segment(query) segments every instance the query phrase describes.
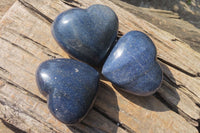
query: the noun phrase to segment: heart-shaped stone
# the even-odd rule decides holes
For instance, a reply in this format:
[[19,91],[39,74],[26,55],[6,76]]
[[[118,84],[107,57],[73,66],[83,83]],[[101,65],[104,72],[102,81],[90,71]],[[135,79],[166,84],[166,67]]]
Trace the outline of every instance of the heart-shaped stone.
[[73,57],[80,60],[85,62],[94,66],[99,66],[106,56],[112,44],[115,40],[117,35],[118,27],[118,19],[116,15],[112,9],[106,6],[102,5],[93,5],[86,9],[74,8],[66,11],[57,16],[57,17],[54,21],[52,27],[52,33],[54,37],[60,46],[68,53]]
[[48,106],[51,113],[59,120],[64,123],[69,124],[74,124],[81,121],[87,113],[92,106],[94,100],[97,92],[99,77],[99,75],[97,71],[88,65],[84,63],[71,59],[52,59],[54,60],[49,60],[42,63],[39,67],[36,74],[36,79],[38,87],[41,93],[48,98]]
[[156,58],[156,50],[155,46],[149,37],[143,33],[138,31],[132,31],[121,37],[115,46],[112,50],[105,63],[102,70],[103,75],[115,85],[116,85],[131,93],[138,95],[144,96],[152,94],[158,89],[161,83],[162,79],[162,71],[159,64],[157,63]]

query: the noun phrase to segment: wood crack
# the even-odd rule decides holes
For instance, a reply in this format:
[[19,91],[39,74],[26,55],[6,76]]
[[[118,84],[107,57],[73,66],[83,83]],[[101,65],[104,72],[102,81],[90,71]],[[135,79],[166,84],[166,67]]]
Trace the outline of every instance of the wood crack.
[[163,74],[163,80],[167,82],[171,85],[176,88],[179,88],[183,85],[179,85],[174,82],[169,76],[164,73]]
[[[45,123],[39,120],[34,116],[30,113],[27,112],[23,110],[18,108],[16,105],[17,104],[13,104],[8,101],[4,101],[0,100],[0,103],[5,103],[2,105],[6,106],[5,105],[9,107],[15,111],[13,112],[16,112],[24,114],[30,117],[39,123],[41,123],[47,127],[49,129],[54,132],[56,132],[56,130],[54,130],[54,129],[50,127],[52,125],[50,124],[50,126],[48,125]],[[3,116],[6,118],[0,118],[1,119],[7,119],[4,121],[9,121],[10,118],[7,118],[7,116]]]
[[159,57],[156,58],[163,63],[168,65],[179,71],[180,71],[185,74],[192,77],[199,77],[198,73],[196,74],[191,74],[193,73],[188,72],[185,70],[179,67],[174,64],[172,64],[172,63],[165,60]]
[[28,93],[26,94],[37,99],[42,102],[47,103],[47,101],[34,94],[26,89],[22,87],[10,80],[6,78],[1,75],[0,76],[0,80],[1,80],[10,85],[25,92]]
[[[170,109],[183,117],[190,123],[196,127],[197,125],[198,119],[195,119],[190,116],[187,114],[180,108],[172,103],[171,103],[160,95],[159,92],[156,92],[154,95],[155,97]],[[182,87],[186,88],[189,92],[195,96],[197,96],[198,98],[198,96],[185,86],[183,85],[178,85],[171,80],[169,79],[171,78],[167,77],[164,73],[164,81],[166,82],[177,89],[178,89],[187,96],[193,101],[195,105],[200,108],[200,106],[198,106],[199,104],[197,102],[192,96],[181,89]]]
[[27,50],[12,42],[2,37],[0,37],[0,39],[1,39],[7,42],[13,46],[21,50],[34,57],[39,58],[37,57],[33,54]]
[[19,33],[16,31],[12,29],[8,29],[10,28],[6,29],[12,33],[14,33],[22,37],[22,38],[30,41],[34,43],[33,44],[37,46],[38,48],[42,49],[44,54],[45,54],[51,58],[54,58],[52,59],[59,57],[59,58],[63,58],[63,56],[58,53],[54,52],[47,47],[36,41],[26,35]]
[[5,119],[0,118],[0,119],[5,126],[11,130],[16,133],[26,133],[26,132],[20,129],[9,123],[4,120]]
[[[197,101],[189,94],[184,91],[181,89],[178,88],[186,88],[187,90],[188,91],[193,95],[197,97],[198,97],[194,92],[189,89],[189,88],[182,84],[179,85],[177,84],[164,73],[163,72],[164,79],[162,80],[164,80],[172,86],[178,89],[186,95],[197,105],[198,105]],[[200,106],[198,106],[199,107],[200,109]]]
[[76,132],[77,133],[77,132],[82,133],[87,133],[85,132],[84,131],[80,129],[75,126],[69,126],[70,130],[73,130],[71,131],[75,130]]
[[[182,92],[190,98],[196,105],[200,108],[200,106],[198,106],[200,104],[198,103],[197,102],[192,96],[180,89],[181,93]],[[193,92],[185,86],[184,85],[180,85],[180,88],[183,87],[187,89],[190,93],[197,97],[199,96],[195,95],[197,94]]]
[[134,131],[130,128],[126,126],[125,126],[119,122],[113,119],[106,114],[102,111],[100,111],[102,110],[97,108],[99,107],[94,106],[93,108],[94,110],[102,115],[113,123],[119,127],[123,129],[129,133],[135,133],[135,131]]
[[[35,76],[35,74],[31,72],[30,72],[23,68],[18,64],[14,62],[9,60],[9,59],[6,60],[15,65],[22,70],[33,76]],[[12,74],[12,73],[5,69],[6,68],[0,67],[0,71],[1,71],[5,74]]]
[[0,71],[2,71],[4,73],[8,74],[11,73],[4,68],[0,66]]
[[35,13],[43,18],[49,23],[51,24],[53,21],[52,19],[41,12],[33,6],[27,2],[23,0],[18,0],[19,2],[27,8],[34,12]]
[[[88,124],[84,122],[79,123],[83,125],[86,127],[90,128],[94,130],[93,132],[97,132],[97,133],[99,132],[95,130],[94,127],[93,127]],[[109,132],[103,131],[104,132],[108,133]]]
[[16,33],[18,34],[23,37],[23,38],[31,41],[41,49],[42,49],[44,53],[52,58],[56,58],[56,56],[63,57],[61,55],[57,53],[52,51],[47,47],[36,41],[31,38],[30,38],[27,36],[20,33]]
[[[82,6],[82,4],[76,1],[72,0],[61,0],[62,2],[69,6],[77,8],[77,7]],[[80,6],[77,6],[78,4]],[[73,4],[74,2],[75,4]],[[77,5],[75,5],[76,3]]]
[[185,118],[186,122],[187,120],[188,122],[196,127],[198,125],[198,121],[192,118],[179,108],[176,106],[168,102],[157,92],[154,94],[155,97],[170,109],[180,115],[184,118]]

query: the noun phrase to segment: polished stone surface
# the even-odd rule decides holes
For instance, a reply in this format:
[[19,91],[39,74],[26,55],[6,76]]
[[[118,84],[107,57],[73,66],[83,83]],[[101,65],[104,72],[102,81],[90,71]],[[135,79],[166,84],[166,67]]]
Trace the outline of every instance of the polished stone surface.
[[78,122],[83,119],[92,105],[96,95],[98,86],[99,76],[98,72],[87,64],[71,59],[52,59],[54,60],[49,60],[42,63],[38,68],[36,75],[36,79],[38,87],[41,93],[48,98],[48,106],[50,111],[56,118],[64,123],[69,124],[74,124]]
[[152,94],[158,89],[161,83],[162,79],[162,72],[160,67],[156,60],[156,49],[153,43],[149,37],[143,33],[138,31],[130,31],[120,39],[112,50],[105,63],[102,70],[102,74],[109,80],[114,84],[123,89],[134,94],[144,96]]
[[62,13],[55,19],[53,24],[52,27],[52,33],[54,37],[60,46],[73,57],[94,66],[98,66],[102,62],[106,55],[109,49],[116,38],[118,29],[118,19],[116,15],[112,9],[106,6],[102,5],[93,5],[86,9],[74,8],[66,11]]

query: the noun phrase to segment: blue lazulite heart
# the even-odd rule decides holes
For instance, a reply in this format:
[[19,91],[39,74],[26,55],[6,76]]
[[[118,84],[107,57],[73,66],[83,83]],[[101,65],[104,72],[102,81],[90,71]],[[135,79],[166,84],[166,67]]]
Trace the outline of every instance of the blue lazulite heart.
[[159,87],[161,83],[162,79],[162,72],[160,67],[156,60],[156,49],[153,43],[149,37],[143,33],[138,31],[131,31],[125,35],[121,38],[120,39],[112,50],[105,63],[102,70],[103,75],[108,79],[114,84],[127,91],[137,95],[141,95],[143,96],[153,94]]
[[42,63],[39,67],[36,74],[36,79],[38,87],[41,93],[48,98],[48,106],[52,114],[59,120],[67,124],[74,124],[81,121],[87,113],[92,105],[96,95],[98,86],[99,76],[98,72],[87,64],[75,60],[69,59],[56,59],[52,60],[49,60]]
[[113,10],[106,6],[102,5],[94,5],[87,8],[89,9],[84,9],[76,8],[68,10],[62,13],[57,17],[53,23],[52,28],[52,33],[54,37],[60,46],[73,57],[80,60],[85,62],[94,66],[98,66],[104,59],[107,54],[107,53],[115,39],[116,39],[118,27],[118,19],[116,15],[113,11]]

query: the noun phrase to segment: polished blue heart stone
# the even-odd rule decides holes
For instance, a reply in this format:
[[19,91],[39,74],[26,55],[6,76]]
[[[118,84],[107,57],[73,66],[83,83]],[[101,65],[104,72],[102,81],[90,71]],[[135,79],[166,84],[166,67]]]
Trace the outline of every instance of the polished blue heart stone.
[[54,37],[60,46],[73,57],[77,59],[85,62],[91,65],[95,66],[99,66],[102,62],[106,56],[112,44],[115,40],[117,35],[118,27],[118,19],[116,15],[112,9],[106,6],[102,5],[93,5],[86,9],[74,8],[66,11],[57,16],[57,17],[54,21],[52,27],[52,33]]
[[121,38],[119,40],[115,46],[112,50],[106,61],[104,65],[103,64],[102,74],[115,85],[131,93],[138,95],[144,96],[152,94],[158,89],[161,83],[162,79],[162,72],[160,67],[156,60],[156,50],[155,46],[149,37],[143,33],[138,31],[133,31],[129,32]]
[[69,124],[74,124],[81,121],[87,113],[91,107],[95,98],[97,92],[99,77],[99,75],[97,71],[88,65],[84,63],[71,59],[52,59],[54,60],[49,60],[42,63],[39,67],[36,74],[36,79],[38,87],[41,93],[48,98],[48,107],[51,113],[59,120],[64,123]]

